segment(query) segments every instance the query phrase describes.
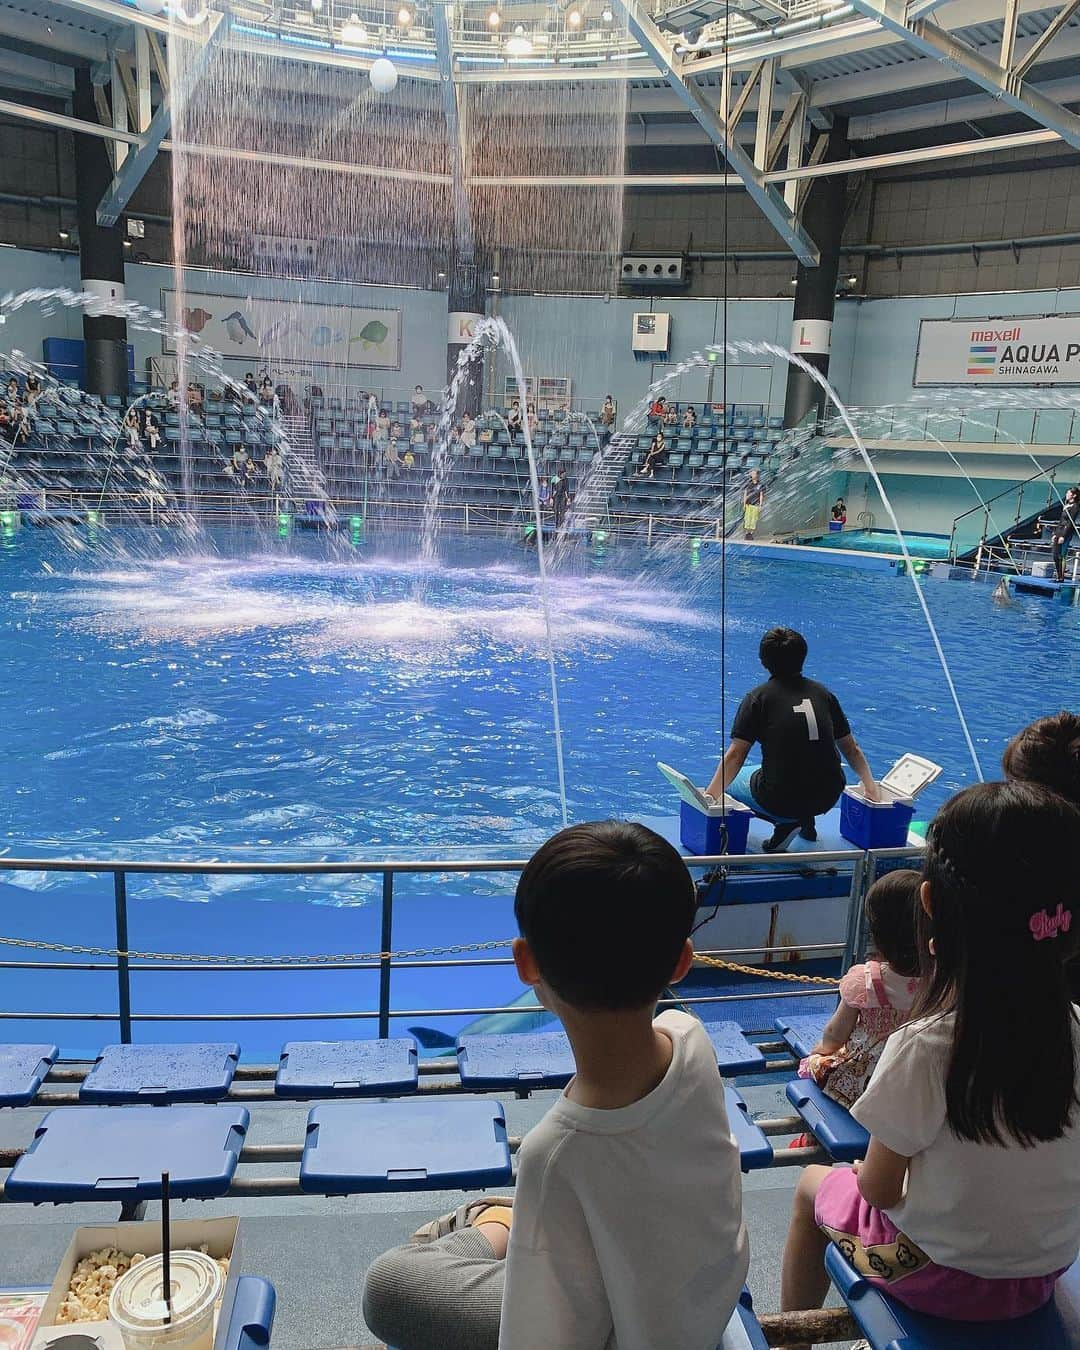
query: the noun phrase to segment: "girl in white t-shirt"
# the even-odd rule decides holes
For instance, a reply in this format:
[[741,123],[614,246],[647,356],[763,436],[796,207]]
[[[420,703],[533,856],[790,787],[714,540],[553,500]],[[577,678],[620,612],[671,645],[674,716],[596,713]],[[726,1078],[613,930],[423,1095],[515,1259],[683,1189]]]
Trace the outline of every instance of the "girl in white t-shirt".
[[1080,808],[1048,789],[1030,783],[990,783],[967,788],[942,807],[928,835],[921,899],[928,984],[909,1021],[890,1037],[870,1084],[851,1112],[872,1135],[865,1161],[855,1169],[809,1167],[800,1179],[784,1257],[781,1302],[784,1311],[820,1307],[829,1284],[822,1257],[830,1239],[865,1278],[916,1310],[958,1320],[1000,1321],[1030,1313],[1049,1301],[1056,1282],[1080,1251],[1080,1009],[1069,1001],[1065,967],[1079,945],[1074,852],[1080,833]]

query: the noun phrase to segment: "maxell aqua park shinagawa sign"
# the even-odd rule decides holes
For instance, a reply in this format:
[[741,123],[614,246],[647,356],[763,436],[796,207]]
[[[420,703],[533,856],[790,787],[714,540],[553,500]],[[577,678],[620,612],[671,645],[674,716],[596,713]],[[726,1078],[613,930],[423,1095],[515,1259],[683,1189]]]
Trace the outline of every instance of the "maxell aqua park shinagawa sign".
[[921,320],[913,385],[994,385],[1080,384],[1080,315],[1026,318]]

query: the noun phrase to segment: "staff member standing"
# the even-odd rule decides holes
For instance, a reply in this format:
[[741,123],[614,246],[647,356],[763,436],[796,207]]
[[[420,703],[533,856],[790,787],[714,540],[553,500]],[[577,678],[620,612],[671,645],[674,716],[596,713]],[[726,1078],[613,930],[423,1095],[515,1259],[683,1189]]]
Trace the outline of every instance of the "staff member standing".
[[[817,841],[814,817],[833,808],[846,785],[841,753],[857,774],[869,801],[879,801],[878,787],[836,696],[827,687],[802,675],[808,645],[802,635],[790,628],[774,628],[763,635],[758,656],[771,678],[746,694],[735,716],[729,747],[705,793],[718,801],[725,792],[774,825],[773,835],[763,846],[767,853],[785,848],[797,831],[806,841]],[[761,744],[761,766],[745,764],[754,743]]]
[[760,480],[760,473],[756,468],[750,471],[750,478],[744,489],[743,498],[743,521],[745,538],[750,539],[754,538],[760,514],[765,498],[765,489]]
[[1073,540],[1080,527],[1080,488],[1075,486],[1068,489],[1063,502],[1061,518],[1053,525],[1052,540],[1052,554],[1057,582],[1064,582],[1068,554]]

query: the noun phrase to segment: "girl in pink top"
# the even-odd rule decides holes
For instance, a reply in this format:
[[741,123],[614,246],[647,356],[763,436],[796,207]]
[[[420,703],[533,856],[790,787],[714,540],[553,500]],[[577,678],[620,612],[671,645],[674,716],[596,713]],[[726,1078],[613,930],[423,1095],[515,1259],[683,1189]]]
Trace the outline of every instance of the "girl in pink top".
[[801,1062],[798,1076],[815,1080],[832,1099],[849,1108],[863,1092],[884,1049],[887,1038],[906,1020],[920,990],[916,919],[921,874],[910,869],[888,872],[871,886],[866,899],[866,916],[874,958],[850,968],[840,980],[840,1003],[811,1054]]

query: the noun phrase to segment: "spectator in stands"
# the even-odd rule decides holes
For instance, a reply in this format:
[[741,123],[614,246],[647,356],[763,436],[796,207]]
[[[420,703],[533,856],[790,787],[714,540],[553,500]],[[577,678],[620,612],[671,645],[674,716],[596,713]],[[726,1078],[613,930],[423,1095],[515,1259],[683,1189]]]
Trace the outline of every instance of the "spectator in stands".
[[267,374],[261,382],[259,389],[259,398],[260,404],[267,413],[276,417],[280,410],[280,404],[271,379]]
[[20,396],[20,388],[18,380],[15,376],[11,376],[8,381],[6,395],[9,406],[13,407],[19,402]]
[[13,425],[12,414],[7,404],[4,400],[0,399],[0,436],[10,439],[12,437],[14,428]]
[[1057,582],[1064,582],[1068,555],[1074,539],[1080,529],[1080,487],[1075,486],[1068,489],[1062,504],[1061,516],[1052,529],[1052,555]]
[[527,422],[530,440],[535,436],[538,423],[536,408],[534,403],[527,404]]
[[558,472],[550,478],[550,495],[554,522],[556,529],[561,528],[568,507],[570,503],[569,483],[565,474]]
[[24,397],[29,407],[33,408],[36,403],[41,396],[42,392],[42,387],[40,381],[35,373],[31,371],[26,378],[24,389]]
[[[846,784],[840,753],[858,774],[866,798],[879,801],[879,789],[836,696],[824,686],[802,675],[808,647],[803,636],[792,629],[776,627],[765,633],[759,646],[759,659],[771,678],[745,695],[734,719],[729,747],[705,793],[719,802],[725,792],[774,825],[773,835],[762,847],[769,852],[785,848],[797,831],[810,843],[817,840],[814,817],[834,808]],[[745,764],[753,744],[761,744],[761,767]]]
[[397,438],[391,433],[390,439],[386,442],[385,455],[388,477],[396,479],[401,469],[402,463],[397,446]]
[[652,420],[662,421],[666,413],[665,401],[662,396],[658,396],[653,402],[650,407],[649,416]]
[[1069,999],[1065,971],[1078,946],[1075,842],[1080,836],[1080,808],[1046,787],[1027,783],[984,783],[966,789],[945,804],[930,827],[920,894],[924,934],[929,936],[928,983],[910,1021],[891,1036],[867,1090],[851,1111],[872,1137],[859,1169],[809,1167],[799,1181],[783,1263],[781,1307],[788,1311],[819,1307],[830,1283],[822,1262],[827,1243],[834,1240],[864,1278],[907,1306],[932,1315],[960,1320],[1007,1321],[1042,1307],[1080,1249],[1080,1017]]
[[754,539],[761,510],[765,500],[765,489],[760,479],[759,469],[752,469],[743,492],[743,522],[745,539]]
[[376,435],[379,412],[379,405],[375,394],[372,392],[368,394],[367,403],[367,436],[369,440],[374,440]]
[[283,414],[287,416],[296,416],[300,411],[299,402],[288,383],[278,386],[277,393]]
[[402,465],[406,471],[411,471],[415,465],[415,457],[411,448],[407,448],[402,459]]
[[279,447],[274,443],[269,449],[265,457],[264,467],[269,485],[272,491],[277,492],[281,488],[284,478],[284,471],[283,458]]
[[469,412],[465,412],[463,416],[460,437],[462,445],[467,449],[473,448],[476,444],[477,438],[476,423],[474,418]]
[[606,427],[610,427],[615,423],[616,411],[614,402],[610,393],[605,396],[601,411],[601,418],[602,424]]
[[430,407],[430,402],[421,385],[417,384],[414,389],[411,399],[411,405],[414,417],[421,418],[427,413]]
[[141,431],[139,410],[133,406],[128,409],[123,422],[123,429],[128,447],[133,450],[141,449]]
[[249,371],[245,374],[243,383],[245,387],[251,395],[254,400],[258,395],[258,391],[255,378],[254,373]]
[[177,378],[174,378],[169,385],[167,392],[167,400],[170,406],[178,409],[180,400],[179,383]]
[[697,421],[697,417],[695,409],[692,404],[688,404],[683,416],[682,423],[684,429],[688,430],[692,430],[696,427]]
[[906,1020],[922,988],[917,930],[921,873],[908,868],[890,871],[875,881],[866,894],[865,913],[873,958],[850,967],[839,983],[840,1005],[832,1015],[815,1047],[799,1066],[799,1077],[814,1079],[830,1098],[849,1108],[862,1095],[891,1034]]
[[510,440],[513,443],[522,429],[522,413],[519,400],[514,399],[506,419]]
[[664,425],[669,426],[677,426],[679,421],[678,409],[674,403],[666,406],[664,417]]
[[831,509],[831,520],[843,527],[846,523],[847,517],[846,504],[843,498],[839,497],[836,501]]
[[652,443],[638,472],[638,476],[654,477],[656,468],[663,467],[667,456],[667,447],[662,428],[658,427],[654,436]]
[[[513,945],[518,974],[564,1025],[574,1053],[577,1075],[521,1146],[515,1198],[485,1197],[422,1227],[409,1244],[376,1259],[364,1283],[364,1317],[377,1338],[402,1350],[549,1346],[593,1350],[617,1344],[663,1350],[712,1350],[734,1309],[750,1261],[742,1215],[738,1148],[731,1137],[716,1056],[699,1020],[674,1010],[654,1018],[658,996],[688,971],[693,957],[689,936],[697,908],[693,884],[673,847],[642,825],[610,821],[573,826],[556,835],[534,855],[517,884],[515,911],[521,935]],[[666,1222],[675,1204],[679,1222]]]
[[11,417],[13,434],[12,438],[14,442],[26,442],[29,438],[31,430],[30,408],[17,397],[11,407]]
[[391,424],[389,414],[386,409],[380,409],[376,418],[374,440],[377,447],[384,451],[389,441]]
[[144,416],[143,429],[147,442],[151,450],[155,451],[161,445],[161,434],[160,425],[157,419],[157,415],[153,409],[147,408]]
[[236,481],[245,481],[248,473],[248,455],[245,445],[239,444],[233,450],[230,463],[225,472]]

